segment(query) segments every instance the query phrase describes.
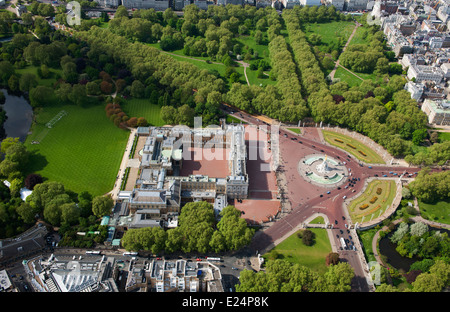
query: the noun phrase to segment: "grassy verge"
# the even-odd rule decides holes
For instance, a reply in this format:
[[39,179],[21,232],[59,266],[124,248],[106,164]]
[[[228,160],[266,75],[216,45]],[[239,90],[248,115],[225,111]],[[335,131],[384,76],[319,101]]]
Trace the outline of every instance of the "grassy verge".
[[421,216],[428,220],[437,222],[441,223],[450,224],[450,202],[440,201],[432,204],[426,203],[419,201],[419,205]]
[[348,136],[332,131],[322,130],[323,135],[325,140],[330,144],[334,146],[338,147],[344,150],[358,159],[366,163],[371,164],[383,164],[385,163],[381,156],[379,155],[373,150],[359,141]]
[[332,251],[327,232],[325,229],[311,228],[310,229],[315,235],[315,243],[311,246],[307,246],[303,244],[301,239],[297,237],[297,232],[287,238],[273,249],[279,254],[278,258],[282,258],[292,263],[298,263],[307,267],[319,273],[323,274],[327,269],[325,261],[326,256]]
[[[55,107],[45,107],[36,114],[36,123],[32,125],[31,133],[27,138],[25,143],[32,156],[27,171],[39,173],[45,178],[63,183],[66,188],[75,192],[88,191],[94,196],[107,193],[113,188],[115,180],[125,148],[129,133],[116,127],[105,115],[103,104],[86,108],[70,105],[64,105]],[[64,109],[68,114],[61,119],[50,129],[44,125]],[[37,140],[39,144],[30,143]]]
[[289,130],[295,133],[300,134],[301,134],[301,130],[298,128],[286,128]]

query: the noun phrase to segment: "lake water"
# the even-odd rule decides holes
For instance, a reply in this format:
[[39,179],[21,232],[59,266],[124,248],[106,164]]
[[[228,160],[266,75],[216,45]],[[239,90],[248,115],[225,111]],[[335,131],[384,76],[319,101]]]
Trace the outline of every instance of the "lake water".
[[4,89],[0,89],[4,93],[6,100],[4,105],[2,106],[6,113],[7,118],[3,126],[5,133],[6,137],[19,137],[20,141],[24,142],[30,129],[32,122],[33,116],[33,112],[32,108],[26,99],[22,96],[18,96],[10,94]]
[[[384,255],[388,258],[387,262],[395,268],[398,269],[402,269],[406,272],[408,272],[410,267],[414,262],[422,260],[423,259],[416,257],[412,258],[402,257],[395,249],[397,244],[392,243],[390,240],[391,235],[396,231],[394,230],[380,240],[379,245],[380,254]],[[439,231],[442,233],[447,232],[450,236],[450,231],[445,229],[441,229],[429,227],[429,231]]]

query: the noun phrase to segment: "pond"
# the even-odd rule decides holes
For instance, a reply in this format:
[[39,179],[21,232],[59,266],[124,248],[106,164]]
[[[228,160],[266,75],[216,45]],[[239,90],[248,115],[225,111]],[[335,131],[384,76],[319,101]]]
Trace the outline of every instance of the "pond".
[[4,93],[6,101],[2,106],[6,113],[7,118],[3,126],[5,133],[6,137],[19,137],[20,141],[24,142],[30,129],[32,123],[33,115],[33,110],[29,103],[23,96],[19,96],[11,94],[8,94],[8,91],[4,89],[0,89],[0,91]]
[[[379,249],[380,253],[388,258],[387,262],[395,268],[399,270],[400,269],[405,270],[403,271],[408,272],[410,267],[414,262],[422,260],[421,258],[415,257],[411,258],[403,257],[396,251],[396,245],[390,241],[390,237],[392,236],[395,230],[384,237],[385,238],[380,239],[379,245]],[[446,232],[450,235],[450,231],[443,229],[429,227],[429,231],[440,231],[441,233]]]

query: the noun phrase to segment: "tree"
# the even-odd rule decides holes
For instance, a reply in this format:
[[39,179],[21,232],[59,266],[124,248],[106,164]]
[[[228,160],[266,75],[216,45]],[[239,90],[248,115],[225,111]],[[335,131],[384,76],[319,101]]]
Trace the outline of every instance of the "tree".
[[138,98],[143,98],[145,94],[145,88],[144,84],[140,81],[138,80],[134,80],[131,86],[131,96]]
[[38,84],[35,75],[30,73],[25,73],[20,77],[19,82],[19,89],[23,92],[27,92],[32,88],[36,87]]
[[33,173],[32,173],[28,175],[27,176],[24,182],[25,187],[30,190],[33,190],[36,185],[42,183],[43,183],[43,179],[41,175]]
[[420,222],[416,222],[410,226],[410,235],[414,235],[419,237],[428,232],[428,225],[424,223]]
[[35,217],[38,212],[28,203],[26,202],[22,202],[18,208],[17,206],[17,212],[22,220],[26,223],[29,224],[33,223],[35,221]]
[[114,19],[116,19],[124,17],[128,18],[129,17],[127,9],[123,5],[119,5],[114,16]]
[[409,226],[407,223],[403,222],[401,222],[398,227],[397,229],[391,237],[390,240],[394,243],[398,243],[403,237],[405,235],[409,232]]
[[1,141],[0,149],[1,153],[5,154],[7,149],[11,146],[16,144],[19,142],[19,138],[18,137],[14,138],[12,137],[8,137]]
[[54,93],[52,88],[40,85],[38,85],[38,86],[30,90],[29,97],[31,106],[35,108],[38,107],[42,107],[47,106],[52,103]]
[[412,134],[412,140],[413,144],[418,145],[419,145],[427,138],[428,134],[427,129],[416,129]]
[[68,224],[75,224],[80,216],[80,209],[75,203],[71,202],[72,203],[67,203],[63,204],[60,206],[61,212],[61,217],[62,221]]
[[444,286],[444,282],[434,274],[428,273],[422,273],[424,274],[420,274],[412,284],[414,293],[415,292],[440,292]]
[[146,119],[142,117],[139,117],[137,120],[137,126],[140,127],[144,127],[148,125],[148,123]]
[[354,276],[354,271],[352,267],[348,263],[344,262],[341,262],[336,265],[332,265],[328,267],[328,271],[324,275],[325,280],[327,284],[327,291],[334,292],[343,292],[350,291],[351,288],[350,283]]
[[62,218],[62,211],[61,207],[65,204],[72,203],[72,201],[68,195],[64,193],[51,198],[45,206],[43,212],[44,217],[48,222],[54,226],[59,226],[61,222]]
[[339,254],[334,252],[331,252],[327,255],[326,260],[326,264],[327,266],[334,265],[338,264],[340,259],[339,258]]
[[96,196],[92,201],[92,211],[94,215],[98,217],[109,216],[113,207],[114,202],[113,199],[109,196]]
[[[220,214],[221,218],[217,225],[217,230],[221,233],[222,239],[216,235],[215,239],[219,240],[220,244],[224,244],[226,249],[224,250],[237,250],[246,245],[249,244],[253,236],[254,231],[247,227],[246,221],[240,217],[241,215],[241,211],[232,206],[229,205],[222,210]],[[215,249],[217,250],[219,249],[216,244]]]
[[162,106],[160,112],[160,116],[163,121],[167,124],[172,125],[176,124],[177,118],[177,109],[172,106]]
[[179,124],[187,125],[189,126],[193,125],[194,118],[195,112],[188,104],[185,104],[178,108],[178,113],[177,120]]

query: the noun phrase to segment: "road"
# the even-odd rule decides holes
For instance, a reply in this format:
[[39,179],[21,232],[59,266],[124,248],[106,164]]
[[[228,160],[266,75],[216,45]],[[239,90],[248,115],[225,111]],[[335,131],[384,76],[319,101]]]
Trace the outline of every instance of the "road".
[[[339,237],[343,238],[356,243],[357,237],[356,232],[349,229],[352,225],[349,220],[344,204],[344,196],[351,198],[364,190],[364,183],[367,178],[376,176],[381,177],[385,175],[390,178],[397,178],[406,172],[413,173],[420,172],[420,168],[386,165],[371,165],[371,169],[343,151],[321,142],[318,128],[303,128],[302,135],[294,135],[289,131],[280,126],[279,141],[282,162],[280,168],[287,176],[287,187],[288,191],[286,195],[292,206],[292,211],[282,218],[277,220],[265,230],[257,232],[250,246],[250,253],[263,253],[269,250],[302,226],[305,220],[315,213],[323,213],[333,226],[332,235],[334,241],[330,242],[334,246],[340,246]],[[347,177],[341,184],[334,185],[332,188],[314,185],[302,178],[298,172],[297,165],[304,156],[311,154],[325,154],[345,163],[346,168],[352,175]],[[355,269],[355,277],[352,283],[352,291],[370,291],[364,272],[366,268],[359,254],[352,250],[339,250],[341,260],[349,263]],[[262,121],[244,112],[234,109],[234,116],[250,124],[265,125]],[[349,178],[356,178],[352,185],[347,188],[337,186],[347,184]]]

